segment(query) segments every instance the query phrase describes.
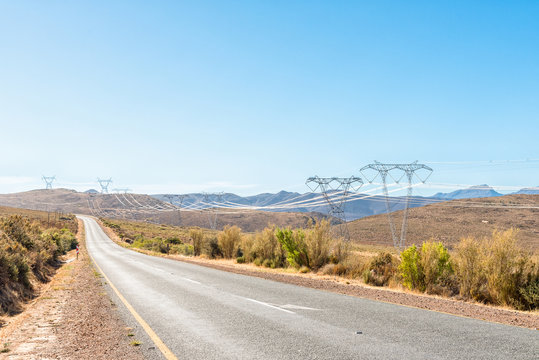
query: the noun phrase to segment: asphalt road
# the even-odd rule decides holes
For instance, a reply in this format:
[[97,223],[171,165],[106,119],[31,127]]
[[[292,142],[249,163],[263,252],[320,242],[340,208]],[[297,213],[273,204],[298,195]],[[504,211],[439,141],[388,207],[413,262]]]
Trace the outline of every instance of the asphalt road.
[[173,260],[149,256],[125,249],[112,242],[92,218],[81,217],[85,224],[87,246],[89,253],[108,278],[168,347],[180,359],[539,359],[539,331],[509,326],[327,292],[222,271]]

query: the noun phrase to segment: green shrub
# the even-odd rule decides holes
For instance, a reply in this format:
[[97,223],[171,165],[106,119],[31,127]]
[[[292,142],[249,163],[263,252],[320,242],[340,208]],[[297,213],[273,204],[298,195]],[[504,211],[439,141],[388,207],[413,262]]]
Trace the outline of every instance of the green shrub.
[[415,245],[415,244],[401,252],[401,262],[399,266],[399,271],[403,281],[403,285],[411,289],[418,289],[422,291],[426,290],[425,289],[424,284],[424,275],[420,260],[420,253]]
[[56,251],[54,255],[55,260],[59,257],[57,256],[63,255],[70,250],[75,249],[78,244],[76,237],[70,230],[64,228],[60,230],[50,229],[44,232],[41,236],[47,238],[46,242],[47,241],[53,241],[56,245]]
[[26,287],[30,287],[29,274],[30,268],[27,257],[28,251],[23,245],[16,241],[11,240],[6,234],[0,234],[0,285],[5,286],[9,281],[21,284]]
[[193,256],[194,254],[194,249],[193,245],[189,244],[181,244],[177,245],[173,245],[171,251],[171,252],[188,256]]
[[175,236],[174,237],[170,237],[166,239],[166,243],[174,245],[182,244],[182,243],[181,239]]
[[404,250],[401,254],[401,262],[399,266],[400,275],[403,281],[403,285],[410,289],[414,289],[436,293],[452,293],[454,288],[453,269],[449,253],[442,243],[430,241],[423,243],[420,250],[414,245]]
[[227,225],[218,235],[218,244],[222,252],[224,258],[233,258],[241,241],[242,237],[241,230],[238,226],[231,226]]
[[286,253],[287,260],[290,265],[298,269],[302,267],[310,268],[307,246],[305,242],[305,233],[300,229],[293,231],[288,228],[286,229],[281,229],[277,228],[275,234],[278,240],[281,244]]
[[246,262],[246,260],[244,256],[239,256],[241,257],[237,257],[236,260],[237,263],[242,264]]

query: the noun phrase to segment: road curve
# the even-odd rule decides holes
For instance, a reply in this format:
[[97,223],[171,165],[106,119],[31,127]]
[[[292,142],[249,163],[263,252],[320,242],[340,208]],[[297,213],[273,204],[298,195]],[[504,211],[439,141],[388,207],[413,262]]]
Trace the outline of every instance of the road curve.
[[87,249],[93,259],[111,282],[172,352],[180,359],[509,359],[537,359],[539,352],[539,331],[498,324],[311,289],[227,272],[163,258],[149,256],[125,249],[112,242],[93,219],[81,216],[85,226]]

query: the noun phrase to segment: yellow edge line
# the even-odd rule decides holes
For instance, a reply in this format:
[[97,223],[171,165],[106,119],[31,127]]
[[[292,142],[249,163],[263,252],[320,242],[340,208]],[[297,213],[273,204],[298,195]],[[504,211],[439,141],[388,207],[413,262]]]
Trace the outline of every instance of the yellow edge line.
[[178,359],[153,330],[128,302],[110,280],[88,252],[94,264],[104,277],[105,279],[116,294],[131,313],[137,321],[140,324],[151,339],[163,354],[167,360],[178,360]]

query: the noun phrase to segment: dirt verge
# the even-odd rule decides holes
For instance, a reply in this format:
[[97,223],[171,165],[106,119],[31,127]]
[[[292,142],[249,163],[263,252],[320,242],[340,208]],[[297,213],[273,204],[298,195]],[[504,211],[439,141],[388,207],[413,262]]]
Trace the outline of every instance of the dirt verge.
[[74,250],[65,257],[73,260],[63,265],[49,284],[43,288],[39,297],[25,307],[24,312],[7,320],[8,324],[0,330],[0,358],[15,359],[143,359],[142,353],[139,348],[130,345],[132,339],[127,336],[130,331],[120,319],[118,312],[105,291],[97,272],[93,269],[86,251],[84,240],[84,227],[79,220],[79,240],[81,252],[77,261]]

